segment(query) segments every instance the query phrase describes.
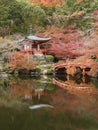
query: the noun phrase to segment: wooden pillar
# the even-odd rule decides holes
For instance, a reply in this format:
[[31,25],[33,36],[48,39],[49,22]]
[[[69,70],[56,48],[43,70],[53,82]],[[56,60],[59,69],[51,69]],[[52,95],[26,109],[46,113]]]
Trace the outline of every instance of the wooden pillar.
[[68,73],[67,75],[67,81],[71,80],[70,79],[70,77]]
[[85,75],[85,68],[83,68],[83,70],[82,74]]
[[40,51],[40,45],[38,43],[37,47],[37,51]]
[[83,73],[82,71],[83,76],[82,79],[84,84],[85,82],[85,68],[83,68]]
[[30,61],[30,55],[28,51],[28,64]]
[[71,80],[70,79],[69,74],[69,68],[68,67],[66,68],[67,74],[67,81]]

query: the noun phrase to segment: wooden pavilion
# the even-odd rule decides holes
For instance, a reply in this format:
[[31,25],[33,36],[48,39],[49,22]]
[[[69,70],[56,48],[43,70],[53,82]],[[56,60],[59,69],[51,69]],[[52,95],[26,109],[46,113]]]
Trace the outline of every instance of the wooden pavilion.
[[21,52],[33,54],[39,53],[44,54],[42,53],[46,50],[40,48],[40,45],[43,43],[45,43],[49,41],[50,40],[52,39],[50,38],[44,38],[32,35],[28,35],[30,36],[27,36],[26,40],[28,41],[24,44],[22,50],[21,48]]
[[22,64],[22,60],[24,63],[23,59],[25,59],[22,57],[26,57],[24,58],[27,59],[29,68],[31,68],[30,65],[31,67],[34,63],[33,62],[33,58],[35,57],[39,60],[43,60],[44,58],[45,50],[47,49],[41,49],[40,47],[42,43],[45,43],[49,41],[50,40],[52,39],[50,38],[44,38],[32,35],[28,35],[30,36],[27,36],[25,40],[23,41],[22,46],[20,50],[20,52],[15,51],[10,53],[8,57],[9,57],[9,66],[12,68],[16,68],[17,66],[21,66],[20,63]]

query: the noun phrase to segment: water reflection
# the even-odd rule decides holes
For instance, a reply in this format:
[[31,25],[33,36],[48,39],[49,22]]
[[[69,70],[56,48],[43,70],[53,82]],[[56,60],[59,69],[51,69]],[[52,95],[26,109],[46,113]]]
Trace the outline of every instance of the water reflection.
[[[86,78],[89,80],[83,79],[79,81],[79,83],[75,82],[76,78],[74,77],[67,77],[64,75],[59,75],[55,77],[48,76],[32,77],[9,77],[8,79],[4,79],[0,80],[0,129],[5,130],[15,130],[19,129],[24,130],[47,130],[74,130],[78,129],[85,130],[93,130],[91,129],[97,130],[98,128],[98,122],[97,124],[98,116],[98,88],[97,90],[98,84],[98,80],[89,77],[90,79]],[[54,107],[54,109],[48,108],[46,107],[35,110],[31,110],[30,111],[29,106],[34,106],[40,104],[48,104]],[[94,88],[94,91],[90,91],[88,94],[89,88],[84,90],[79,88],[77,90],[77,86],[79,87],[85,83],[86,86],[92,85],[90,87]],[[65,87],[60,87],[64,83]],[[54,85],[53,83],[54,79],[56,81]],[[74,88],[73,90],[73,86],[71,90],[71,84],[72,86],[73,84]],[[19,107],[19,103],[21,107]],[[58,84],[56,84],[57,81]],[[24,103],[26,104],[21,104]],[[13,108],[12,106],[13,103]]]
[[97,89],[98,85],[98,79],[94,78],[89,77],[91,76],[85,75],[86,76],[80,75],[74,75],[76,76],[68,75],[56,75],[55,79],[60,82],[62,83],[62,82],[66,84],[67,83],[73,86],[82,86],[80,85],[84,86],[82,85],[90,87],[91,85],[93,87],[94,85]]
[[75,91],[77,87],[78,88],[90,88],[96,91],[97,91],[98,85],[98,80],[94,78],[92,78],[86,75],[85,77],[76,76],[74,77],[70,75],[58,75],[54,76],[56,77],[43,75],[39,77],[24,77],[26,76],[18,77],[10,77],[7,79],[5,79],[1,80],[0,85],[2,89],[6,89],[10,96],[11,97],[17,97],[21,98],[25,100],[35,100],[33,101],[44,99],[43,97],[47,97],[49,92],[51,91],[51,93],[59,87],[61,87],[69,91],[72,87]]
[[79,74],[78,76],[78,74],[74,76],[70,75],[66,75],[62,74],[63,75],[56,75],[55,77],[63,81],[68,81],[69,80],[73,81],[78,84],[83,83],[83,82],[87,84],[91,82],[91,77],[87,75],[83,76]]
[[9,92],[11,96],[15,96],[16,95],[17,97],[21,97],[25,99],[28,99],[33,100],[34,97],[36,97],[36,99],[40,100],[41,98],[41,97],[45,96],[45,91],[47,94],[47,90],[48,91],[54,90],[54,86],[52,84],[52,78],[50,77],[46,77],[48,76],[44,75],[40,77],[30,77],[32,78],[28,77],[30,78],[26,77],[23,77],[15,79],[16,78],[11,78],[9,81]]
[[[98,92],[98,80],[93,78],[87,77],[74,77],[70,75],[71,76],[59,75],[54,76],[56,77],[43,75],[44,76],[36,77],[24,77],[26,76],[18,77],[10,77],[7,79],[5,79],[1,80],[0,85],[1,97],[1,101],[0,105],[5,99],[5,103],[2,104],[6,104],[7,100],[11,101],[9,102],[14,102],[14,100],[15,100],[21,103],[26,103],[31,105],[38,104],[49,104],[54,106],[56,102],[57,105],[59,100],[61,101],[59,105],[60,107],[61,102],[65,101],[65,99],[62,95],[66,97],[66,94],[68,94],[69,99],[72,94],[73,99],[77,96],[83,98],[88,96],[89,97],[94,97],[91,99],[96,98],[93,100],[96,100]],[[60,100],[61,98],[62,100],[62,101]],[[56,95],[57,94],[59,95]]]

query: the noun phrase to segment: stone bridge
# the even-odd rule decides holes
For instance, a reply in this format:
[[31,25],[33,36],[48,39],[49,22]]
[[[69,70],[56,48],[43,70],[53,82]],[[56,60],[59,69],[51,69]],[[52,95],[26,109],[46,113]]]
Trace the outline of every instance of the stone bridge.
[[91,65],[84,64],[78,63],[71,63],[73,62],[69,63],[65,63],[61,62],[59,63],[55,63],[53,66],[53,67],[55,71],[62,70],[62,69],[66,71],[66,73],[72,75],[78,72],[78,71],[82,71],[81,72],[84,76],[85,74],[90,75]]

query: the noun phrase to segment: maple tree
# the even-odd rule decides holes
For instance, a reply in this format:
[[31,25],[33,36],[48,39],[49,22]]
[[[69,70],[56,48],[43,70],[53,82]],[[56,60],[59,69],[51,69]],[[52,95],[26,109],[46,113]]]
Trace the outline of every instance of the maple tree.
[[[50,31],[51,34],[50,35],[54,38],[48,43],[47,47],[48,46],[46,49],[46,53],[55,55],[56,58],[66,60],[68,58],[74,58],[78,56],[82,55],[84,54],[80,51],[83,46],[82,41],[80,40],[78,31],[75,26],[74,24],[73,26],[69,26],[68,28],[62,30],[58,29],[51,29],[51,33]],[[48,29],[47,32],[49,33]]]
[[11,68],[20,70],[21,69],[25,69],[29,70],[34,68],[36,64],[37,63],[33,61],[33,56],[30,54],[29,53],[25,54],[24,54],[20,52],[15,51],[10,54],[9,55],[9,65]]

